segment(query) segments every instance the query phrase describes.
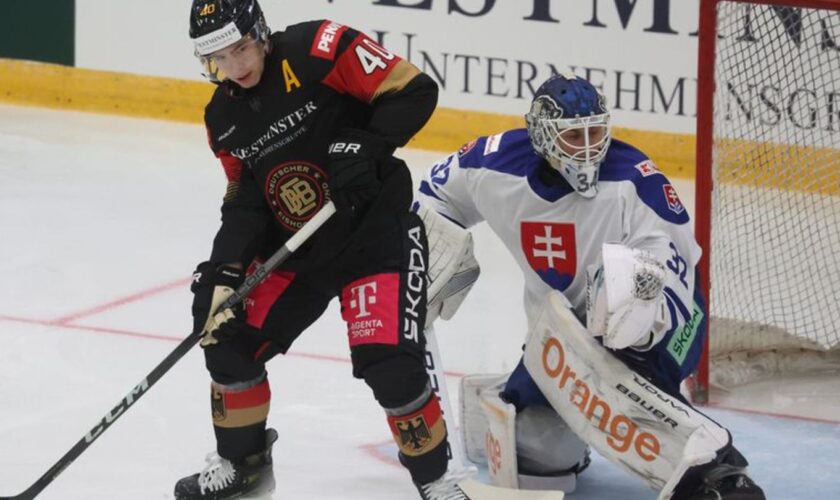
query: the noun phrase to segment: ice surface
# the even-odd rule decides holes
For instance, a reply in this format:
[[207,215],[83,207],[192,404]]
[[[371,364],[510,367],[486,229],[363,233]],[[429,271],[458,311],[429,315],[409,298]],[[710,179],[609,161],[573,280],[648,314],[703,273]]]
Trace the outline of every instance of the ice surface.
[[[219,218],[218,205],[225,188],[222,171],[207,148],[203,127],[89,114],[0,106],[0,408],[0,495],[17,494],[37,479],[179,343],[190,329],[188,277],[196,263],[206,258]],[[281,435],[275,447],[276,499],[411,499],[417,496],[407,474],[397,463],[384,416],[364,383],[352,378],[344,327],[334,303],[321,320],[302,336],[289,355],[269,363],[273,397],[269,422]],[[140,500],[171,498],[176,479],[202,469],[204,455],[214,449],[208,409],[208,382],[200,350],[192,351],[38,497],[65,500],[113,499]],[[825,423],[708,407],[705,411],[731,429],[736,443],[752,462],[753,474],[773,499],[840,499],[840,400],[837,381],[815,381],[805,388],[778,383],[746,392],[762,413],[798,413],[824,419]],[[484,273],[456,318],[437,327],[451,393],[456,399],[460,373],[509,371],[516,363],[524,332],[519,271],[486,226],[476,229],[476,249]],[[654,492],[598,456],[583,475],[573,499],[653,499]],[[443,154],[404,150],[403,155],[418,173]],[[693,206],[690,183],[677,183],[686,205]],[[721,403],[733,408],[739,401],[730,395]]]

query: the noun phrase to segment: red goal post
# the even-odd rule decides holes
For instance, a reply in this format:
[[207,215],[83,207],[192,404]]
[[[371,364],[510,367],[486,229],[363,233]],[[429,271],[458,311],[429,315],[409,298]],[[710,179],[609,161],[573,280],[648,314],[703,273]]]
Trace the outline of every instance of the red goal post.
[[695,379],[694,398],[699,402],[707,401],[710,384],[733,385],[780,373],[840,370],[840,199],[840,0],[700,0],[698,75],[695,234],[704,252],[700,262],[701,288],[706,299],[709,334]]

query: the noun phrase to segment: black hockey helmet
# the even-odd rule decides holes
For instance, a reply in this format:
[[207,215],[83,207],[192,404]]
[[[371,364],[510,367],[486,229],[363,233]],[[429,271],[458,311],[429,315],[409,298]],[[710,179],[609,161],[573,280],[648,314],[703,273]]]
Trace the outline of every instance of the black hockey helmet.
[[205,70],[203,75],[212,81],[219,81],[213,67],[212,60],[207,57],[214,52],[229,46],[247,36],[265,43],[270,33],[261,8],[257,0],[193,0],[191,8],[189,35],[194,42],[195,54],[201,61]]

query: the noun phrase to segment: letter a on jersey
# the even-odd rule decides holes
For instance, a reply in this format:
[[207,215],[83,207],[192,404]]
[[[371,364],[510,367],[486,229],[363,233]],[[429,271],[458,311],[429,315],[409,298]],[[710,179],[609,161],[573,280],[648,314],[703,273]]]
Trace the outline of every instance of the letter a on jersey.
[[575,228],[574,224],[566,223],[523,221],[520,228],[522,249],[529,264],[542,280],[554,289],[562,291],[569,287],[576,275],[576,249]]
[[289,93],[294,87],[301,88],[301,84],[298,78],[292,69],[287,59],[283,59],[281,65],[285,83],[286,92]]

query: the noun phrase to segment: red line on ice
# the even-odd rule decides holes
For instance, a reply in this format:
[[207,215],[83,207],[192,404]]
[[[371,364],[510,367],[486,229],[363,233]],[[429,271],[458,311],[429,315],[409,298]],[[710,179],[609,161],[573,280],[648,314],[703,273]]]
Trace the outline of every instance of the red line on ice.
[[[180,337],[153,334],[121,329],[73,324],[73,321],[105,312],[188,284],[191,278],[183,278],[172,282],[167,283],[71,314],[51,320],[42,320],[0,315],[0,321],[8,321],[42,325],[52,327],[149,339],[180,342],[184,338]],[[712,403],[707,406],[726,410],[782,418],[786,418],[832,424],[840,424],[840,421],[761,411],[743,409]],[[285,355],[324,361],[350,363],[350,358],[310,353],[290,352]],[[377,445],[372,444],[363,447],[368,454],[372,455],[385,462],[391,463],[392,459],[385,457],[376,449]],[[446,371],[445,375],[449,377],[463,377],[463,373],[451,372]]]
[[181,287],[190,283],[191,278],[183,278],[176,281],[160,285],[156,287],[133,294],[87,309],[58,318],[52,321],[56,324],[69,324],[78,319],[95,315],[134,302],[145,299],[157,294]]

